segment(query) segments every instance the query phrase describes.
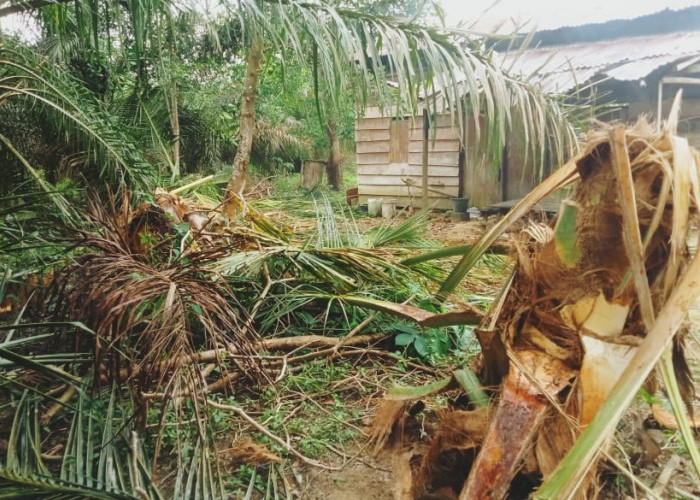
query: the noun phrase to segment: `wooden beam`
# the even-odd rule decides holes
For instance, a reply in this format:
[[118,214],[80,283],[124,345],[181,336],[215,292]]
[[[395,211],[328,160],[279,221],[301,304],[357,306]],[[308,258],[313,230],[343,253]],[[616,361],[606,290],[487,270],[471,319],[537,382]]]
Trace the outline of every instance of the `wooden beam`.
[[429,146],[429,125],[427,109],[423,109],[423,130],[422,165],[422,202],[424,208],[428,203],[428,189]]

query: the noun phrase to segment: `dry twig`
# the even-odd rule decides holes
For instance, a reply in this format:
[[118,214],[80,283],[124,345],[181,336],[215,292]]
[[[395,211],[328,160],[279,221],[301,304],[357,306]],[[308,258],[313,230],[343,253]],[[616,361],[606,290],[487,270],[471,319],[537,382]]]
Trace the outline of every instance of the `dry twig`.
[[272,433],[249,415],[241,408],[236,406],[223,404],[208,400],[206,400],[206,404],[218,409],[234,413],[247,422],[257,430],[281,446],[290,453],[309,465],[327,470],[336,471],[341,468],[327,465],[305,456],[290,445],[284,440]]

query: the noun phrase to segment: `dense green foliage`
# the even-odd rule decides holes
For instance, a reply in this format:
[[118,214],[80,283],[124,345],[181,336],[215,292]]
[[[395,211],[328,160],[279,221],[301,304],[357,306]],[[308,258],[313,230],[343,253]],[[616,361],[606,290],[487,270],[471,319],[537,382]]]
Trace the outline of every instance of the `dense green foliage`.
[[[167,2],[153,2],[127,9],[122,4],[106,5],[100,2],[54,4],[31,14],[42,28],[42,38],[26,48],[11,38],[4,37],[2,72],[4,79],[2,118],[0,132],[41,176],[53,184],[64,179],[85,179],[93,186],[109,180],[113,187],[142,180],[143,175],[166,182],[166,178],[189,173],[210,173],[226,169],[235,154],[242,79],[245,68],[245,47],[241,45],[239,23],[228,17],[208,19],[196,11],[176,8]],[[259,90],[258,123],[252,160],[265,174],[287,169],[308,155],[325,156],[327,138],[318,118],[313,91],[313,79],[307,67],[292,63],[283,66],[273,52],[266,57]],[[20,185],[29,175],[20,157],[5,146],[0,151],[7,169],[6,181],[1,188],[5,193]],[[344,105],[338,118],[345,141],[352,141],[353,107]],[[125,178],[126,170],[140,168],[138,177]],[[176,138],[179,143],[177,167],[172,148]],[[172,119],[176,115],[179,129],[175,130]],[[116,146],[120,151],[103,151]]]

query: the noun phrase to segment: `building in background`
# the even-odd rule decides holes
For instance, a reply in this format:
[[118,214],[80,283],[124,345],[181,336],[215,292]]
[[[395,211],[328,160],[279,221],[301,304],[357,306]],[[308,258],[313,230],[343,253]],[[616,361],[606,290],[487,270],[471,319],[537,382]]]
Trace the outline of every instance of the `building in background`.
[[[668,10],[632,19],[620,19],[597,24],[565,27],[534,33],[526,50],[498,52],[502,62],[513,73],[541,86],[544,91],[562,95],[572,102],[589,102],[594,98],[601,119],[634,122],[643,114],[653,120],[667,115],[676,92],[682,88],[684,97],[678,133],[687,136],[693,146],[700,146],[700,6],[674,11]],[[372,197],[396,198],[399,205],[421,206],[423,182],[427,181],[429,204],[439,208],[450,208],[452,197],[468,197],[472,205],[480,208],[521,197],[530,191],[551,166],[542,170],[533,166],[533,157],[526,163],[522,150],[523,139],[514,132],[507,139],[503,154],[495,161],[480,153],[472,138],[460,137],[449,116],[439,116],[431,122],[436,129],[426,141],[422,118],[381,116],[376,108],[368,108],[364,117],[356,121],[358,188],[361,203]],[[427,177],[423,177],[423,146],[425,140],[428,147]]]

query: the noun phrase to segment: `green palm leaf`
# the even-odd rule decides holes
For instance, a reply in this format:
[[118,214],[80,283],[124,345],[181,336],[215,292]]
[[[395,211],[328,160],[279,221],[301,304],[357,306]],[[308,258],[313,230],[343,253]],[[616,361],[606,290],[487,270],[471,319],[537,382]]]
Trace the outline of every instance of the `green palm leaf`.
[[[450,111],[459,129],[467,126],[466,113],[473,115],[478,136],[479,115],[486,114],[486,143],[496,152],[503,146],[508,130],[517,121],[525,130],[526,148],[535,153],[546,143],[546,137],[558,137],[562,139],[549,144],[558,161],[568,154],[576,141],[573,128],[567,118],[567,108],[561,106],[557,97],[544,94],[539,88],[508,75],[505,69],[496,64],[491,54],[479,46],[478,36],[462,30],[428,27],[354,10],[338,8],[324,2],[313,2],[258,0],[241,0],[230,13],[238,18],[243,32],[250,39],[253,33],[260,33],[269,48],[275,51],[291,53],[297,60],[307,63],[318,80],[317,87],[327,89],[331,102],[339,102],[343,93],[351,92],[359,105],[367,105],[370,89],[374,92],[381,107],[399,114],[417,114],[419,101],[425,96],[433,96],[425,103],[431,112]],[[385,84],[388,78],[397,83],[395,91]]]
[[7,43],[0,50],[0,103],[20,99],[29,107],[38,105],[46,120],[50,121],[58,132],[77,140],[84,153],[86,160],[99,167],[99,178],[111,182],[126,183],[145,188],[152,184],[155,174],[154,168],[146,161],[135,146],[135,142],[93,96],[77,81],[70,75],[56,66],[47,64],[34,51]]

